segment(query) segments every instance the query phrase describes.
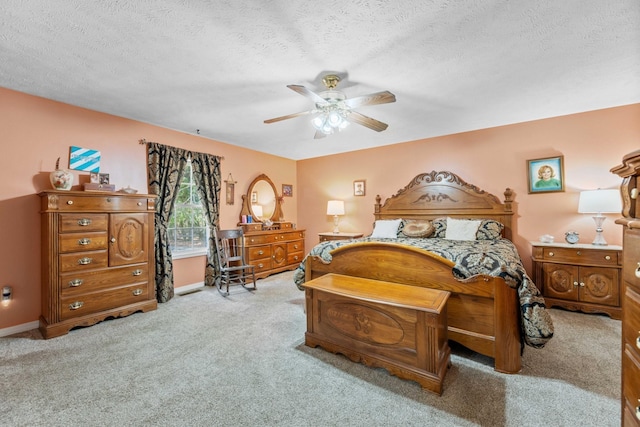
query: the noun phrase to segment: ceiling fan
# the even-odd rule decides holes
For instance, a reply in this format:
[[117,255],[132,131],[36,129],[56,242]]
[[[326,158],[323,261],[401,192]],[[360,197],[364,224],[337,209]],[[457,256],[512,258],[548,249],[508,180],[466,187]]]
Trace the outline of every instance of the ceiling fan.
[[314,139],[319,139],[343,129],[351,123],[359,124],[378,132],[384,131],[388,126],[387,124],[357,112],[353,109],[363,106],[391,103],[396,101],[395,95],[388,91],[385,91],[349,98],[341,91],[337,90],[336,87],[340,80],[339,76],[331,73],[323,77],[322,81],[327,90],[319,93],[314,92],[301,85],[286,85],[291,89],[300,94],[309,98],[315,103],[315,107],[309,110],[270,119],[263,121],[267,124],[306,115],[314,115],[312,123],[316,130]]

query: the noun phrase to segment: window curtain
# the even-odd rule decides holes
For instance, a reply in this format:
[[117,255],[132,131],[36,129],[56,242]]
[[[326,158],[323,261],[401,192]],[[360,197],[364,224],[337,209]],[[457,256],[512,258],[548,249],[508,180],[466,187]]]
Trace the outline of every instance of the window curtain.
[[156,143],[147,142],[149,193],[159,196],[156,201],[155,221],[155,273],[156,299],[161,303],[169,301],[174,295],[173,266],[167,231],[169,219],[174,207],[189,152],[185,150]]
[[205,270],[205,278],[204,282],[206,286],[212,286],[216,284],[216,280],[220,280],[219,265],[214,238],[213,229],[218,227],[219,223],[220,205],[221,177],[220,157],[202,153],[192,153],[191,159],[194,177],[195,182],[199,196],[203,205],[209,226],[209,237],[207,259]]

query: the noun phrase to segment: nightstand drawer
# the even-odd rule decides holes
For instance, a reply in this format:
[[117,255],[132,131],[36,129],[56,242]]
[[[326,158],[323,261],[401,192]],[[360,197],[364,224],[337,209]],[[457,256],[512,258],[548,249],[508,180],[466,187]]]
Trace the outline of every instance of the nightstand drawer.
[[623,271],[624,280],[636,288],[637,291],[640,292],[640,230],[636,229],[627,229],[624,234],[624,263],[625,267]]
[[575,248],[545,247],[542,255],[544,260],[581,265],[615,266],[620,265],[619,255],[619,251],[593,249]]

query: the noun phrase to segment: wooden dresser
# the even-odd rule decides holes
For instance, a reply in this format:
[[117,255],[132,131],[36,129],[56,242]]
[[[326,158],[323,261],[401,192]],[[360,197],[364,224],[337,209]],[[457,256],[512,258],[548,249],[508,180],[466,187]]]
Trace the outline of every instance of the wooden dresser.
[[622,426],[640,426],[640,199],[638,195],[640,180],[640,149],[623,157],[623,163],[610,170],[624,179],[621,188],[623,205],[622,218],[615,221],[624,227],[623,243],[622,320]]
[[605,313],[615,319],[621,319],[620,296],[621,269],[622,261],[622,247],[613,245],[597,246],[587,244],[549,243],[531,242],[533,249],[532,253],[533,265],[533,280],[541,291],[548,307],[558,306],[574,311],[578,310],[589,313]]
[[297,268],[305,255],[305,247],[304,242],[305,230],[294,229],[290,222],[281,222],[274,225],[275,229],[261,230],[261,224],[240,224],[245,231],[244,241],[247,261],[255,267],[256,278],[263,278],[272,274]]
[[154,224],[155,196],[97,192],[50,190],[41,193],[42,275],[40,331],[46,339],[66,334],[75,327],[92,325],[109,317],[125,316],[138,311],[149,311],[157,308],[154,281]]

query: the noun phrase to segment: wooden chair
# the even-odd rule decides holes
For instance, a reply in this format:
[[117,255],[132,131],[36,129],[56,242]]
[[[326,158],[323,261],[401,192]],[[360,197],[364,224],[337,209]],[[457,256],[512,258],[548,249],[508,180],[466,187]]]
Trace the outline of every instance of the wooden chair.
[[[253,290],[257,289],[254,269],[254,266],[249,264],[245,261],[245,253],[243,233],[242,229],[238,229],[222,230],[214,229],[215,242],[220,266],[221,278],[217,281],[216,285],[220,293],[225,296],[229,295],[229,285],[240,285],[249,290]],[[246,287],[250,280],[253,284],[252,288]],[[223,287],[226,287],[226,291],[223,291]]]

